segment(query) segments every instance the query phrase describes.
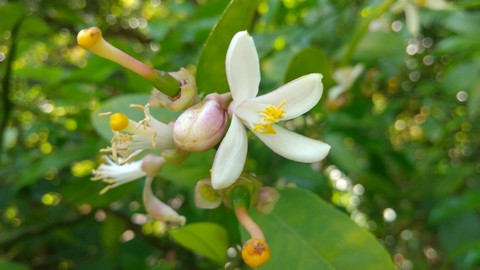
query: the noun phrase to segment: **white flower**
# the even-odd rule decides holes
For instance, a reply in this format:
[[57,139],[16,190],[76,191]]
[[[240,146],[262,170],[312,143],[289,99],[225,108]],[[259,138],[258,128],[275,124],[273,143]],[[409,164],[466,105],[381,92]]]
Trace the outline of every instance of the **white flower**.
[[407,28],[412,35],[418,35],[420,31],[420,18],[419,14],[418,7],[424,7],[428,9],[435,10],[453,10],[453,6],[449,3],[443,0],[398,0],[392,8],[392,12],[399,12],[403,11],[405,13],[406,21]]
[[354,83],[363,70],[363,65],[358,64],[353,67],[345,67],[337,69],[334,73],[333,77],[337,84],[328,91],[328,100],[333,101],[337,99],[340,95],[346,91],[351,88]]
[[260,80],[260,73],[259,60],[253,40],[245,30],[237,33],[233,38],[228,49],[226,59],[226,73],[234,104],[231,123],[227,133],[220,145],[216,154],[212,169],[212,184],[215,189],[220,189],[228,187],[240,176],[245,163],[247,152],[247,136],[245,126],[249,129],[272,150],[283,157],[296,161],[309,163],[320,161],[328,154],[330,146],[324,143],[292,132],[276,124],[277,122],[292,119],[305,113],[318,103],[323,91],[322,74],[310,74],[299,78],[267,94],[257,97]]
[[[126,163],[122,165],[115,163],[112,159],[107,156],[103,156],[106,162],[107,163],[102,164],[95,170],[93,170],[93,175],[92,180],[102,180],[108,184],[110,184],[99,193],[103,193],[102,194],[111,189],[140,178],[145,176],[146,174],[141,168],[142,160],[131,162]],[[121,163],[122,161],[120,158],[119,160]]]

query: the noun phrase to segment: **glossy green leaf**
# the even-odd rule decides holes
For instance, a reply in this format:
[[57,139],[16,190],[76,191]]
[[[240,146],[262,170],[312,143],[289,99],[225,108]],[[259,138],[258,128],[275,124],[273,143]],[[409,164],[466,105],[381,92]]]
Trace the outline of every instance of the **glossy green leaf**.
[[220,19],[211,32],[205,45],[201,53],[197,66],[197,72],[196,76],[199,92],[208,93],[217,92],[222,93],[228,91],[228,84],[226,80],[225,65],[225,58],[229,43],[236,32],[249,29],[252,23],[252,20],[260,0],[232,0]]
[[[396,269],[387,252],[377,240],[367,231],[357,225],[344,214],[312,193],[299,189],[280,190],[281,197],[273,212],[268,215],[262,215],[255,211],[250,211],[253,218],[263,230],[271,251],[271,258],[261,269],[287,269],[291,270],[300,269],[343,269],[347,270],[356,269],[368,270],[369,269],[381,270]],[[244,234],[242,239],[246,241],[249,237]]]
[[[145,118],[143,111],[137,109],[129,108],[130,104],[136,104],[145,105],[151,96],[147,94],[130,94],[128,95],[124,95],[110,99],[95,110],[93,112],[91,116],[93,125],[97,132],[106,140],[110,141],[112,137],[112,131],[109,125],[109,117],[102,116],[98,116],[98,113],[105,112],[111,112],[113,113],[120,112],[126,115],[132,120],[139,121]],[[172,112],[164,108],[151,108],[150,110],[153,116],[160,121],[168,123],[170,121],[174,120],[178,115],[178,113]]]
[[199,223],[193,223],[180,228],[169,231],[170,236],[179,244],[186,248],[211,259],[221,264],[225,263],[226,259],[228,244],[228,236],[225,228],[215,223],[210,223],[203,222]]
[[297,53],[290,63],[287,71],[285,77],[285,82],[288,82],[301,76],[306,75],[310,73],[321,73],[323,76],[323,80],[324,87],[328,89],[329,87],[333,85],[332,70],[330,62],[327,56],[324,51],[318,48],[314,47],[309,47],[304,49]]

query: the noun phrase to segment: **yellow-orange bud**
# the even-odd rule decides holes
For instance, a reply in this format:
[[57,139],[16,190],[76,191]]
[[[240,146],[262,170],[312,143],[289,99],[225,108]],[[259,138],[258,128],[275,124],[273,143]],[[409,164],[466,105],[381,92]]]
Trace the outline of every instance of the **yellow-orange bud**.
[[116,131],[120,131],[124,129],[128,126],[129,120],[127,116],[121,113],[115,113],[110,116],[110,118],[109,123],[111,128]]
[[270,256],[270,249],[268,245],[264,240],[256,239],[249,239],[244,245],[242,249],[242,257],[245,263],[249,266],[254,268],[259,267],[265,264],[269,260]]
[[84,29],[79,32],[77,36],[77,41],[80,46],[86,49],[90,49],[98,43],[98,41],[102,39],[102,34],[101,30],[97,27],[89,27],[91,28]]

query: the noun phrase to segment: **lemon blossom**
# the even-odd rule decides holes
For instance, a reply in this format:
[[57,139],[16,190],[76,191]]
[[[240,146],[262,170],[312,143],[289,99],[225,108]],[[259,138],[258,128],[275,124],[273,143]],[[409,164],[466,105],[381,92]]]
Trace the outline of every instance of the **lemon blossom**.
[[288,83],[269,93],[257,97],[260,80],[260,71],[259,60],[253,39],[246,31],[241,31],[234,36],[228,48],[226,59],[226,75],[233,100],[232,107],[231,123],[226,135],[218,148],[212,168],[212,185],[216,190],[228,187],[240,176],[246,160],[247,150],[247,135],[245,127],[252,131],[255,135],[277,154],[294,161],[310,163],[322,160],[328,153],[330,148],[328,144],[297,134],[284,128],[277,124],[278,122],[292,119],[305,113],[318,103],[323,91],[322,74],[308,74]]
[[357,63],[353,68],[349,66],[347,67],[343,67],[338,69],[334,72],[333,77],[337,84],[328,91],[328,101],[334,101],[342,94],[352,87],[356,80],[360,75],[363,70],[363,65]]
[[398,0],[392,7],[392,11],[397,13],[403,11],[405,14],[407,28],[409,32],[413,35],[418,35],[420,31],[420,18],[419,14],[418,7],[424,7],[428,9],[435,10],[452,10],[455,8],[450,3],[444,0]]

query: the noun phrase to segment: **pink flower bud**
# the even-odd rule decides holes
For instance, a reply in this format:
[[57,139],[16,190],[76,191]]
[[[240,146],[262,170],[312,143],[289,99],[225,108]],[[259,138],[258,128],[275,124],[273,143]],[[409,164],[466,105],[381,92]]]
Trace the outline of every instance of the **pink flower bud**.
[[181,114],[174,124],[173,131],[174,132],[173,137],[177,147],[184,151],[197,152],[201,152],[210,149],[218,143],[224,135],[228,119],[225,102],[218,94],[212,94],[208,96],[201,102],[191,107]]

